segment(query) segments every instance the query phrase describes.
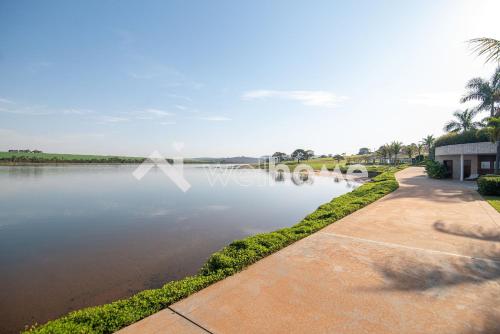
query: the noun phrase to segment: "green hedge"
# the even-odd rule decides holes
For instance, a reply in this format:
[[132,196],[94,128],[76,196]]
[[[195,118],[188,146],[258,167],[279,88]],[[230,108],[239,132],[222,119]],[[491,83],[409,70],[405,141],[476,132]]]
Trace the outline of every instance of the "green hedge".
[[211,284],[235,273],[247,266],[284,247],[317,231],[390,193],[398,188],[398,184],[394,176],[395,172],[404,167],[390,169],[374,178],[371,182],[366,183],[351,192],[335,198],[330,202],[322,205],[315,211],[307,216],[299,223],[291,227],[278,230],[273,232],[260,234],[235,241],[212,255],[196,276],[188,277],[181,280],[167,283],[162,288],[143,291],[129,298],[103,305],[84,309],[72,312],[61,318],[49,322],[44,325],[29,329],[26,333],[107,333],[111,333],[157,312],[197,291],[201,290]]
[[430,178],[440,179],[445,178],[450,176],[448,171],[446,167],[442,164],[436,161],[431,160],[427,160],[426,163],[425,168],[426,172]]
[[490,142],[490,137],[488,133],[484,128],[480,130],[472,130],[464,132],[458,133],[449,133],[442,136],[436,139],[435,143],[435,147],[450,145],[470,143],[481,142]]
[[483,195],[500,195],[500,176],[496,175],[489,175],[485,176],[481,176],[478,180],[477,182],[478,184],[478,191]]

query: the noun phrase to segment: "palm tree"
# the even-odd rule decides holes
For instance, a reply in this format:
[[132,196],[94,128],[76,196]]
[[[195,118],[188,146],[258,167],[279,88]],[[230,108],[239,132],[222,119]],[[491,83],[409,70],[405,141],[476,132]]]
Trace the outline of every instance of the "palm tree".
[[491,141],[496,144],[496,151],[497,149],[496,157],[495,170],[495,174],[499,174],[500,154],[500,117],[492,117],[488,119],[487,127],[490,137]]
[[472,46],[472,50],[478,54],[478,56],[486,55],[486,63],[491,62],[489,61],[495,62],[495,61],[500,63],[500,40],[493,39],[489,38],[482,37],[484,38],[478,38],[472,39],[468,41]]
[[406,153],[410,159],[412,159],[414,154],[417,149],[417,145],[414,143],[411,144],[404,147],[405,154]]
[[403,145],[401,142],[393,141],[390,145],[391,150],[394,155],[394,163],[397,164],[397,155],[400,153],[403,146]]
[[389,161],[390,162],[392,158],[392,152],[393,154],[392,148],[390,144],[386,144],[382,147],[384,147],[385,151],[387,154]]
[[479,111],[490,111],[490,117],[495,116],[500,111],[500,107],[496,105],[500,103],[500,66],[498,66],[490,80],[488,81],[481,78],[474,78],[469,81],[466,86],[468,92],[462,97],[461,101],[462,103],[473,100],[477,100],[481,103],[475,108]]
[[433,135],[429,135],[425,137],[422,140],[423,145],[425,146],[428,153],[430,153],[432,147],[433,147],[435,140],[434,136]]
[[444,131],[451,132],[463,132],[471,130],[481,126],[481,123],[474,121],[474,117],[476,116],[478,111],[474,110],[467,109],[463,111],[458,110],[453,113],[455,120],[452,120],[447,123],[444,128]]
[[422,154],[422,152],[424,148],[424,144],[420,142],[420,143],[417,144],[416,147],[418,155],[419,156],[423,155]]

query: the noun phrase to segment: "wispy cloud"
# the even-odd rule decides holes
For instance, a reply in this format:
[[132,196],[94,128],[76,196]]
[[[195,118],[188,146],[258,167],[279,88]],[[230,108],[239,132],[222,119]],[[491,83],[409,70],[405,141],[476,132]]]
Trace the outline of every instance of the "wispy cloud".
[[206,116],[202,117],[197,117],[197,119],[207,121],[219,122],[220,121],[231,121],[231,119],[227,117],[223,116]]
[[16,103],[8,99],[4,98],[0,98],[0,103],[3,104],[14,104]]
[[126,122],[130,121],[130,118],[126,117],[115,116],[105,115],[101,115],[96,117],[97,122],[101,124],[108,123],[119,123]]
[[184,110],[183,111],[188,109],[186,106],[182,105],[175,105],[176,108],[180,110]]
[[127,72],[127,75],[132,78],[138,80],[156,80],[162,82],[165,87],[185,87],[198,90],[204,87],[204,84],[190,79],[185,74],[173,67],[155,62],[148,62],[145,64],[141,64],[134,69]]
[[187,96],[177,94],[173,94],[169,93],[171,94],[166,94],[166,96],[172,98],[186,101],[191,102],[192,100],[193,99]]
[[299,102],[304,105],[308,106],[332,108],[338,106],[342,102],[349,98],[345,96],[340,96],[328,91],[318,90],[253,90],[245,92],[242,96],[242,99],[247,100],[262,99],[277,98],[285,100],[290,100]]
[[94,113],[94,111],[89,109],[76,108],[56,109],[50,109],[45,106],[35,105],[26,105],[22,103],[17,103],[11,100],[3,98],[0,98],[0,112],[15,114],[20,115],[34,116],[57,115],[86,115]]
[[83,115],[95,113],[94,112],[93,110],[86,109],[68,108],[70,109],[66,109],[62,110],[62,114],[69,115]]
[[151,108],[147,108],[149,109],[140,110],[129,113],[137,119],[148,120],[156,119],[174,115],[174,113],[159,109]]
[[28,70],[33,73],[38,73],[36,72],[42,71],[49,68],[53,66],[53,63],[49,61],[36,61],[38,62],[33,62],[28,64],[27,67]]
[[159,123],[162,125],[173,125],[178,124],[174,121],[163,121]]
[[36,116],[41,116],[54,114],[56,112],[43,109],[45,108],[33,107],[23,107],[17,108],[10,106],[0,106],[0,113],[7,113],[19,115]]

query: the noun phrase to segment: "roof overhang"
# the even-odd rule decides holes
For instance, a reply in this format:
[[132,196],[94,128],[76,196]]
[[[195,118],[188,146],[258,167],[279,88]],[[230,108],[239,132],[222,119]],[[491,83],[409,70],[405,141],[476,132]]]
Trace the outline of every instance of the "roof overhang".
[[472,143],[460,144],[441,146],[435,148],[435,156],[449,155],[472,154],[496,154],[496,144],[491,142],[479,142],[477,143]]

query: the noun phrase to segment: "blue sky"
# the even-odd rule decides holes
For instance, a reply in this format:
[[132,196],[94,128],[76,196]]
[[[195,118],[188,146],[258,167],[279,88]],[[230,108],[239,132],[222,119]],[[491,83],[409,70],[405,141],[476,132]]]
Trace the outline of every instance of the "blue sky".
[[175,154],[172,143],[184,143],[183,156],[258,156],[279,151],[290,152],[296,148],[312,149],[321,154],[352,152],[363,146],[374,148],[389,141],[416,142],[428,134],[439,135],[454,110],[465,107],[457,103],[467,80],[475,76],[490,76],[494,67],[471,55],[465,40],[483,36],[500,38],[500,27],[497,16],[500,9],[499,1],[245,1],[0,1],[0,150],[12,148],[38,148],[48,152],[147,155],[155,149],[169,156]]

